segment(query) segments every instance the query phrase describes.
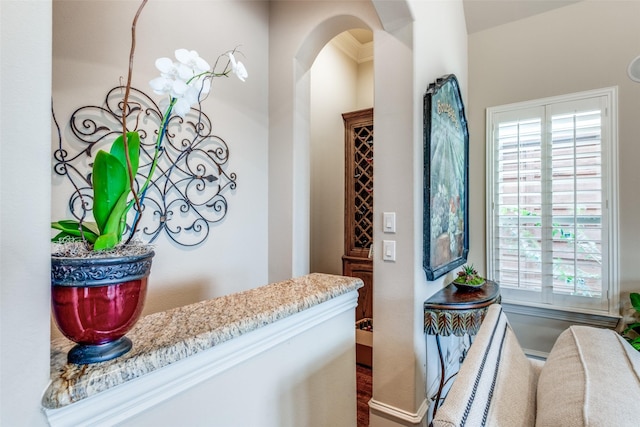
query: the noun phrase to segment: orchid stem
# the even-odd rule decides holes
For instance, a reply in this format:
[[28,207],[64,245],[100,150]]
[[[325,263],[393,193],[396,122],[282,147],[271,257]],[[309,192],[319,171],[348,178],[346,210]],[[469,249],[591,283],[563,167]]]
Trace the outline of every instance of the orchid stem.
[[[140,205],[144,200],[146,192],[155,172],[162,147],[162,142],[166,131],[173,106],[176,102],[176,98],[173,98],[162,119],[158,136],[156,142],[153,159],[151,165],[150,171],[147,175],[146,179],[138,194],[136,194],[136,205],[137,209],[129,237],[127,243],[132,239],[137,229],[141,216],[141,210]],[[133,206],[131,201],[128,206],[123,217],[126,217],[126,213]]]
[[135,178],[133,175],[133,170],[129,150],[126,121],[128,113],[128,99],[130,94],[133,69],[134,57],[136,42],[136,28],[138,19],[148,0],[143,0],[138,9],[134,18],[131,29],[131,46],[129,58],[129,66],[127,80],[123,102],[122,113],[122,134],[129,181],[130,190],[134,198],[137,209],[140,210],[141,206],[140,201],[135,190]]

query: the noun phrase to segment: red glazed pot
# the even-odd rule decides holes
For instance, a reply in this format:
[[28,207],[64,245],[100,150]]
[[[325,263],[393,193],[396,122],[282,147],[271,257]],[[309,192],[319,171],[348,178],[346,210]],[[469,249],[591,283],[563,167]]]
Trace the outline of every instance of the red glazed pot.
[[133,345],[125,335],[135,324],[139,318],[143,308],[146,295],[148,277],[154,252],[143,255],[112,258],[74,258],[52,257],[52,307],[54,318],[60,331],[68,338],[78,344],[68,353],[68,362],[82,364],[101,362],[112,359],[128,352]]

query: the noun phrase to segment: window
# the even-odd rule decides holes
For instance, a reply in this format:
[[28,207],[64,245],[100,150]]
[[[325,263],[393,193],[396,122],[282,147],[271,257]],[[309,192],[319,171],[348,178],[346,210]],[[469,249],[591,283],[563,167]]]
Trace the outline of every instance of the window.
[[587,312],[613,314],[617,303],[617,146],[616,117],[617,93],[615,87],[565,96],[491,108],[487,110],[487,276],[500,284],[504,301],[537,306]]

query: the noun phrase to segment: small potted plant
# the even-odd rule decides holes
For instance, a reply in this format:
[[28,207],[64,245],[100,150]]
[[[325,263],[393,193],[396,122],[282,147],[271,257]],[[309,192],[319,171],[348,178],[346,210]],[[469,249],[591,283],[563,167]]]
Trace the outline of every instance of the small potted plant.
[[157,132],[153,155],[146,175],[139,172],[141,137],[137,131],[129,131],[127,124],[135,42],[135,28],[139,15],[148,0],[143,0],[133,20],[129,72],[121,107],[122,130],[112,143],[108,152],[101,150],[95,156],[91,176],[91,194],[79,197],[83,206],[92,206],[93,223],[84,217],[53,222],[51,227],[59,232],[53,239],[51,276],[53,317],[62,333],[77,344],[68,354],[68,361],[77,364],[102,362],[119,356],[130,350],[133,344],[125,335],[140,317],[144,303],[153,252],[152,247],[134,238],[144,207],[145,193],[152,183],[167,131],[167,125],[173,115],[184,118],[191,108],[210,92],[212,78],[234,74],[243,82],[247,76],[246,68],[234,56],[235,50],[222,54],[224,69],[216,71],[218,60],[213,68],[194,51],[179,49],[175,51],[176,61],[162,57],[155,62],[161,76],[149,82],[155,94],[166,96],[164,113]]
[[458,271],[457,276],[454,280],[453,283],[458,289],[463,290],[472,290],[477,289],[485,284],[486,279],[478,275],[477,271],[472,264],[470,265],[463,265],[460,271]]

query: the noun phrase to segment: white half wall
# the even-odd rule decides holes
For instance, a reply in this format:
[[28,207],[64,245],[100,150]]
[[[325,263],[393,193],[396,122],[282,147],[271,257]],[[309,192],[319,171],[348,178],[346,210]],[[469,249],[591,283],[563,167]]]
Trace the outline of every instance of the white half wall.
[[175,425],[233,427],[246,426],[275,427],[322,426],[351,427],[356,426],[356,390],[354,310],[358,292],[354,290],[214,346],[208,349],[59,409],[46,410],[49,422],[54,427],[164,426]]

